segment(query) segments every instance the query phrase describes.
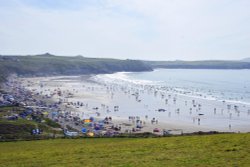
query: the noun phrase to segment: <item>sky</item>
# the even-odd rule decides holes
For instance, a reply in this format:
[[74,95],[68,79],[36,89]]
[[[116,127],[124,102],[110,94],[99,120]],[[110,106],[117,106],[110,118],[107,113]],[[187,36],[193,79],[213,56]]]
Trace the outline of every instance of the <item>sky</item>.
[[250,57],[250,0],[0,0],[0,55],[27,55],[47,53],[58,55],[72,56],[81,55],[87,57],[102,57],[124,59],[163,60],[205,60],[212,59],[235,60]]

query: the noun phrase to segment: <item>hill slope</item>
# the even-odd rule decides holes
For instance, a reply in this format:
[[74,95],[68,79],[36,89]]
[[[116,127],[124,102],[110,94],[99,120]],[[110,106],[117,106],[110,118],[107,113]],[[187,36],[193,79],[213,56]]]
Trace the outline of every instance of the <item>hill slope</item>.
[[127,60],[109,59],[105,59],[87,58],[80,56],[73,57],[55,56],[48,54],[42,54],[44,55],[30,56],[0,56],[0,70],[1,74],[0,76],[0,80],[5,78],[7,74],[14,73],[21,75],[34,75],[38,76],[51,75],[68,75],[89,74],[110,73],[122,71],[149,71],[153,69],[150,66],[143,63],[143,62],[135,60]]
[[108,166],[179,166],[246,166],[250,166],[250,134],[225,134],[223,135],[187,136],[179,137],[157,138],[111,138],[89,139],[61,139],[37,141],[7,142],[0,143],[1,152],[0,153],[0,166],[27,166]]

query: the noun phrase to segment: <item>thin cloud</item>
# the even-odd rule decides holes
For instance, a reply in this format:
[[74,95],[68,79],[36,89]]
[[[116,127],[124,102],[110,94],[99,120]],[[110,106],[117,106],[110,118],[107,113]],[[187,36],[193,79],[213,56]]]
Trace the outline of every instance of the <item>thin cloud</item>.
[[1,23],[0,32],[0,54],[34,54],[48,52],[61,55],[77,55],[81,54],[85,56],[96,57],[104,57],[140,59],[157,60],[169,60],[182,59],[186,60],[205,59],[240,59],[249,56],[250,46],[250,13],[248,8],[250,5],[250,1],[246,0],[233,1],[229,0],[162,0],[64,0],[46,1],[30,0],[18,0],[6,1],[0,0],[0,19]]

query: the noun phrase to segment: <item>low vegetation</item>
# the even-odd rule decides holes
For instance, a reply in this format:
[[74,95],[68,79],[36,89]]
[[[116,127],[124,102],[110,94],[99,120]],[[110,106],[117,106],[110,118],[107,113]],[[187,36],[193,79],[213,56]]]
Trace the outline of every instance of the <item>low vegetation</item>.
[[42,140],[38,141],[2,142],[0,144],[1,151],[0,154],[0,166],[6,167],[35,166],[151,166],[202,166],[200,167],[211,166],[215,167],[218,166],[236,166],[245,167],[250,166],[250,134],[216,134],[218,135],[185,136],[158,138],[99,138],[67,139]]
[[[58,131],[58,130],[54,128],[60,128],[61,126],[57,123],[49,119],[42,116],[33,114],[32,116],[33,118],[32,120],[28,120],[28,117],[31,118],[29,115],[25,118],[18,117],[18,118],[12,115],[17,115],[25,111],[25,109],[21,107],[14,106],[10,106],[8,107],[0,107],[0,141],[5,141],[24,140],[45,139],[49,138],[53,138],[57,136],[63,136],[62,131]],[[33,129],[38,129],[42,130],[41,134],[36,135],[32,134],[32,130],[35,130]]]

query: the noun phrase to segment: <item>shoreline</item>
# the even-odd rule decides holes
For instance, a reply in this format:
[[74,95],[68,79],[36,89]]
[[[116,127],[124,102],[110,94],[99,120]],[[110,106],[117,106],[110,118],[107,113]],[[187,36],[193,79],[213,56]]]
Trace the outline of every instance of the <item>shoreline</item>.
[[[105,100],[105,95],[101,94],[103,93],[93,94],[90,89],[101,89],[97,86],[92,86],[99,83],[89,80],[92,75],[86,75],[82,76],[68,76],[46,77],[48,78],[42,77],[36,78],[36,80],[42,80],[42,82],[37,83],[33,83],[33,89],[38,89],[40,83],[44,83],[48,85],[44,85],[44,89],[60,89],[60,91],[68,91],[64,88],[71,88],[75,96],[71,98],[65,98],[65,96],[62,98],[69,100],[74,103],[81,100],[84,101],[92,102],[97,105],[95,101],[99,101],[99,107]],[[157,124],[151,124],[149,120],[147,120],[140,118],[141,120],[145,122],[144,127],[139,131],[133,133],[138,133],[149,132],[153,133],[153,130],[156,128],[160,129],[160,132],[155,132],[155,134],[162,134],[163,129],[169,130],[173,134],[188,133],[192,133],[201,131],[203,132],[216,131],[226,133],[238,132],[238,130],[235,131],[231,130],[225,131],[211,128],[207,128],[202,126],[192,126],[189,124],[185,124],[185,122],[162,122],[162,121]],[[105,115],[105,113],[101,111],[100,112],[102,116],[96,116],[97,111],[93,110],[93,108],[86,108],[72,105],[70,109],[68,107],[67,110],[74,116],[80,117],[84,115],[88,117],[94,117],[98,120],[105,118],[106,116],[110,116],[113,118],[111,123],[115,126],[121,126],[121,133],[127,130],[132,132],[131,128],[137,126],[133,123],[130,127],[122,126],[125,124],[131,124],[131,121],[128,120],[128,118],[114,115],[114,113],[110,112]],[[67,87],[69,83],[74,84],[72,85],[82,86],[86,88],[89,87],[90,91],[83,94],[85,95],[78,95],[80,90],[74,89],[71,84],[71,87]],[[55,96],[50,99],[54,102],[58,101],[59,96]],[[244,126],[240,132],[250,132]],[[21,78],[26,82],[30,80],[30,78]],[[62,104],[59,109],[67,109]],[[60,123],[65,127],[65,122]],[[80,126],[76,129],[80,130]],[[63,81],[63,83],[59,83]],[[70,123],[73,127],[72,123]],[[80,114],[85,113],[82,115]],[[80,85],[79,83],[80,80]],[[82,119],[84,118],[79,118]]]

